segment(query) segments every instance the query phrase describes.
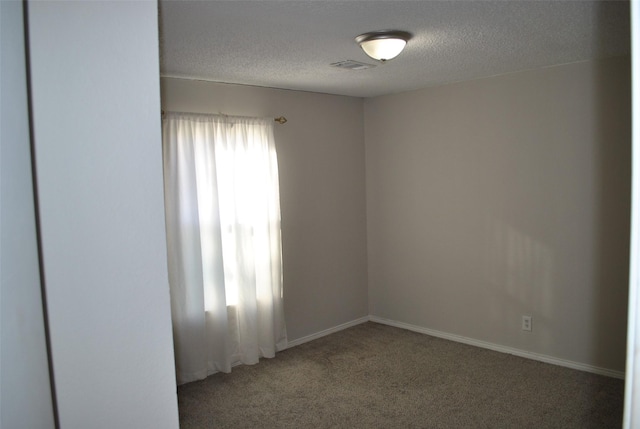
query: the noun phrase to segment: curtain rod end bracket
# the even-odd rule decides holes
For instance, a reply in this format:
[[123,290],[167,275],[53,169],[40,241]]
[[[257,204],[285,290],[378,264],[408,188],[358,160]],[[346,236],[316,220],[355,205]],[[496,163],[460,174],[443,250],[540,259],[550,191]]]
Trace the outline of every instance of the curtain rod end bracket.
[[276,118],[275,117],[274,121],[279,123],[280,124],[284,124],[288,121],[287,120],[284,116],[281,116]]

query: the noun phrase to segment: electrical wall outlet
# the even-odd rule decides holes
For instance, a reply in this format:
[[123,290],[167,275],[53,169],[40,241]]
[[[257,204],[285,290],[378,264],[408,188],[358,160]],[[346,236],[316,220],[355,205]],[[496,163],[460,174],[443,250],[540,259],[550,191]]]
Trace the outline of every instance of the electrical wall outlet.
[[531,316],[523,315],[522,318],[522,330],[527,331],[532,331],[532,318]]

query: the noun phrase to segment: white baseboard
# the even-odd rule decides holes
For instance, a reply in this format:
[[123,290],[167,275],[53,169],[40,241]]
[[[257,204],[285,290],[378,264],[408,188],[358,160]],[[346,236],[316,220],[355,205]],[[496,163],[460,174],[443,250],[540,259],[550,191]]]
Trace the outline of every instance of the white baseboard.
[[509,354],[533,360],[569,368],[605,376],[621,379],[625,379],[625,373],[623,372],[558,358],[483,341],[405,323],[383,318],[376,316],[367,316],[297,339],[289,341],[286,348],[290,348],[369,321],[412,331],[478,347]]
[[603,368],[540,354],[491,343],[466,337],[430,329],[382,318],[375,316],[369,316],[369,320],[373,322],[388,325],[449,340],[504,353],[569,368],[620,379],[626,378],[624,372]]
[[291,348],[316,339],[323,337],[342,330],[364,323],[368,322],[370,320],[369,316],[365,316],[358,319],[348,322],[342,324],[298,339],[293,340],[288,342],[287,348]]

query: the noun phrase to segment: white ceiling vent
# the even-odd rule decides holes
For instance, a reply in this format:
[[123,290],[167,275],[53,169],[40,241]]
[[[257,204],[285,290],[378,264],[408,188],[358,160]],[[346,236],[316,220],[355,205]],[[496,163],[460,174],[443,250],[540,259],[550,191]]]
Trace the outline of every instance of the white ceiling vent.
[[376,65],[363,63],[357,61],[351,60],[342,61],[330,64],[330,66],[343,69],[350,70],[363,70],[371,68],[376,67]]

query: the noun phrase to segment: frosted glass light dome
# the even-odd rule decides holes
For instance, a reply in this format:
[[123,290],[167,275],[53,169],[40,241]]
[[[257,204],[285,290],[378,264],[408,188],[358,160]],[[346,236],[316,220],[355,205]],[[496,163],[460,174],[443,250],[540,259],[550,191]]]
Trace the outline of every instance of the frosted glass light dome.
[[383,62],[394,58],[400,54],[406,45],[407,41],[411,38],[411,34],[403,31],[377,31],[360,35],[354,40],[359,44],[366,54],[372,58]]

